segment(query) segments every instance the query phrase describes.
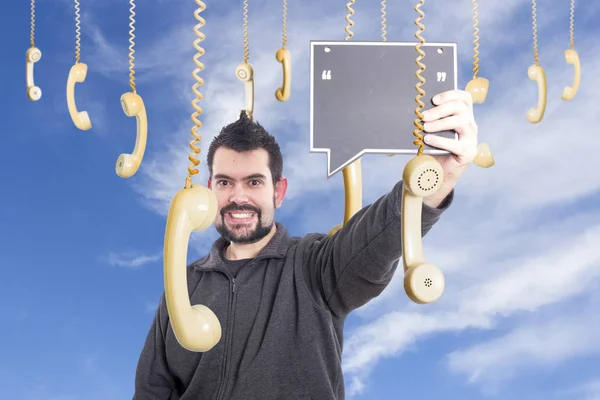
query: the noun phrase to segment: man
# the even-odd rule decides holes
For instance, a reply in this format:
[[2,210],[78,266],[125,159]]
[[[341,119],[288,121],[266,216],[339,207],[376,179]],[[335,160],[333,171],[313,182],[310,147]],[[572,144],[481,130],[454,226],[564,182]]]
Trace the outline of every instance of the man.
[[[251,122],[243,112],[239,120],[225,127],[213,141],[208,151],[207,160],[210,175],[208,185],[218,198],[219,213],[213,224],[222,237],[214,242],[211,253],[188,266],[188,285],[192,304],[203,304],[213,310],[219,319],[223,334],[216,346],[204,353],[190,352],[179,345],[172,330],[163,294],[154,320],[142,350],[136,372],[134,400],[344,400],[344,381],[341,366],[344,322],[349,313],[379,295],[391,280],[401,257],[401,182],[397,183],[390,192],[357,213],[336,235],[310,234],[303,237],[290,237],[285,227],[275,220],[275,209],[282,206],[288,183],[282,174],[283,162],[278,143],[259,124]],[[473,116],[471,95],[463,91],[448,91],[434,98],[435,107],[424,113],[424,129],[429,132],[452,129],[458,133],[458,141],[427,135],[427,143],[454,153],[446,156],[436,156],[444,168],[444,184],[437,193],[424,199],[421,231],[426,234],[452,202],[455,184],[475,156],[477,145],[477,128]]]

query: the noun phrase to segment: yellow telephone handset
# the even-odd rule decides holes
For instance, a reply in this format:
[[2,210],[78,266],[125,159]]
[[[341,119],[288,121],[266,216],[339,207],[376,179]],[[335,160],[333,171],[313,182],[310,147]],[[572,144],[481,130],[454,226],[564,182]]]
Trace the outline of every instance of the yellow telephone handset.
[[26,77],[27,97],[32,101],[37,101],[41,98],[42,94],[41,89],[37,86],[35,86],[34,79],[34,64],[40,60],[42,55],[41,51],[37,47],[32,47],[27,50],[26,55]]
[[406,165],[403,172],[403,183],[401,215],[403,259],[405,275],[404,280],[405,291],[410,299],[414,302],[420,304],[430,303],[438,299],[443,293],[445,286],[445,279],[440,269],[434,265],[426,262],[423,254],[421,224],[423,198],[435,193],[443,183],[444,172],[441,166],[431,155],[421,155],[413,158]]
[[[466,91],[470,93],[472,98],[473,103],[477,103],[481,104],[485,102],[489,89],[489,82],[486,78],[478,77],[479,69],[479,30],[478,26],[479,22],[478,17],[477,4],[477,0],[472,0],[473,7],[474,35],[473,78],[466,86]],[[475,165],[484,168],[488,168],[494,165],[495,161],[489,145],[486,143],[479,143],[478,146],[476,155],[473,161]]]
[[277,61],[281,63],[283,67],[283,82],[282,86],[277,89],[275,94],[277,100],[283,102],[287,101],[290,97],[291,87],[291,54],[289,50],[284,48],[282,48],[277,51],[276,56]]
[[129,117],[135,116],[136,120],[137,130],[135,146],[132,154],[122,153],[118,158],[116,164],[116,173],[119,177],[128,178],[132,176],[138,171],[144,155],[147,139],[147,116],[145,106],[141,97],[137,93],[129,92],[121,95],[121,102],[124,113]]
[[527,113],[527,117],[528,121],[532,123],[536,123],[540,122],[543,118],[545,112],[547,95],[547,86],[545,72],[543,68],[539,65],[534,64],[529,67],[528,71],[528,75],[529,79],[537,82],[538,90],[538,101],[536,106],[529,109]]
[[563,91],[561,98],[566,101],[573,99],[578,90],[579,85],[580,81],[580,63],[578,55],[576,51],[572,49],[567,49],[565,52],[565,59],[568,64],[574,65],[574,81],[573,86],[566,86]]
[[207,7],[201,0],[195,0],[198,8],[194,15],[198,22],[194,29],[197,37],[194,41],[194,48],[198,51],[193,60],[197,67],[192,73],[196,81],[192,89],[196,97],[191,103],[195,111],[191,116],[195,124],[190,131],[194,138],[190,143],[190,148],[195,152],[189,155],[190,164],[185,186],[172,198],[166,225],[164,247],[164,266],[165,298],[172,328],[179,344],[189,351],[206,352],[218,343],[222,334],[220,322],[214,312],[204,305],[191,305],[187,282],[187,255],[190,236],[192,232],[205,230],[214,222],[218,212],[217,199],[212,191],[201,185],[192,185],[191,178],[199,170],[192,168],[200,162],[195,156],[201,152],[197,145],[202,137],[196,132],[201,126],[201,121],[197,118],[204,110],[197,104],[202,98],[202,94],[197,90],[203,81],[197,74],[205,68],[198,58],[204,54],[204,50],[199,44],[205,37],[199,29],[206,24],[200,13]]
[[416,97],[417,106],[415,110],[416,117],[414,121],[415,129],[412,134],[418,139],[413,143],[419,146],[417,155],[406,164],[403,172],[401,216],[402,251],[404,271],[404,288],[407,295],[413,302],[420,304],[430,303],[438,299],[443,293],[445,286],[444,276],[437,266],[425,262],[422,246],[422,228],[421,221],[422,217],[423,197],[429,196],[435,193],[442,186],[444,175],[444,170],[437,160],[431,156],[422,154],[424,148],[423,135],[419,132],[423,130],[422,122],[423,118],[421,111],[425,105],[421,99],[426,93],[421,87],[425,82],[425,78],[421,74],[427,68],[421,61],[425,55],[421,47],[426,41],[420,34],[426,29],[420,21],[424,18],[424,12],[420,8],[425,2],[421,0],[414,8],[419,15],[414,22],[419,29],[414,35],[419,41],[416,45],[415,49],[418,54],[416,62],[420,69],[415,74],[419,81],[415,86],[418,93]]
[[135,85],[134,68],[134,32],[135,14],[134,9],[135,7],[134,0],[130,0],[131,7],[130,10],[130,39],[129,56],[130,84],[132,91],[121,95],[121,103],[124,113],[129,117],[136,116],[136,140],[134,149],[132,154],[123,153],[119,156],[116,163],[116,174],[123,178],[128,178],[134,175],[137,171],[142,161],[146,146],[147,138],[147,116],[145,106],[141,97],[137,93]]
[[164,247],[164,261],[165,269],[164,273],[166,302],[174,333],[180,345],[190,351],[205,352],[209,350],[217,344],[221,337],[221,326],[217,317],[209,308],[203,305],[191,305],[187,283],[187,274],[186,270],[189,239],[192,232],[205,230],[213,223],[217,215],[217,201],[213,192],[201,185],[192,185],[179,191],[174,197],[171,204],[167,220]]
[[75,126],[81,130],[89,130],[91,127],[91,121],[87,111],[78,111],[75,102],[75,83],[81,83],[85,81],[88,69],[86,64],[82,63],[76,63],[71,68],[68,76],[67,87],[67,103],[69,112]]
[[345,202],[344,223],[334,226],[327,235],[332,236],[344,226],[362,207],[362,185],[361,160],[358,159],[343,169],[343,176],[345,192]]
[[251,120],[253,119],[254,99],[254,88],[253,69],[251,65],[245,62],[237,66],[236,71],[236,76],[244,83],[245,91],[245,103],[244,107],[246,112],[248,116]]
[[532,123],[539,123],[543,118],[545,112],[547,96],[547,86],[545,73],[544,69],[540,66],[537,42],[537,23],[536,0],[532,0],[532,24],[533,36],[534,58],[535,63],[528,68],[528,75],[529,79],[537,82],[538,92],[538,101],[536,106],[528,110],[527,115],[528,121]]

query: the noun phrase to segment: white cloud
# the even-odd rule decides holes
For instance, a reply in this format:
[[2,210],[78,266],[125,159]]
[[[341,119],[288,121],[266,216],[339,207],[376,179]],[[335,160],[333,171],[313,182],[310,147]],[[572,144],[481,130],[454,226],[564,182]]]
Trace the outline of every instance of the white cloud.
[[112,266],[116,266],[129,268],[133,269],[138,268],[144,265],[157,262],[162,259],[162,251],[158,253],[149,255],[143,254],[133,251],[127,251],[129,252],[117,253],[112,252],[102,259],[107,263]]

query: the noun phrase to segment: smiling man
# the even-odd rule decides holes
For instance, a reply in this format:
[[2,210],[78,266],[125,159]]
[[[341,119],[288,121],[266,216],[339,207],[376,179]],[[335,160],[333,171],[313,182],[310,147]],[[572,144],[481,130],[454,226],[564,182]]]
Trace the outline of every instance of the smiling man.
[[[251,121],[243,111],[238,121],[226,126],[212,142],[208,152],[209,186],[218,199],[219,212],[213,224],[222,237],[215,241],[209,254],[188,266],[187,277],[191,303],[207,305],[217,316],[222,328],[222,339],[209,351],[202,353],[188,351],[179,344],[172,330],[163,293],[153,322],[143,347],[136,371],[134,400],[344,400],[344,379],[342,369],[343,329],[347,314],[378,296],[391,281],[402,255],[401,224],[402,181],[398,181],[388,193],[362,209],[334,236],[313,232],[302,237],[290,236],[286,228],[275,219],[275,210],[282,205],[289,184],[283,173],[283,160],[277,141],[257,123]],[[425,129],[430,132],[453,129],[458,133],[459,140],[431,137],[430,145],[452,152],[447,156],[437,156],[444,169],[444,183],[437,193],[423,200],[422,233],[426,234],[452,202],[454,186],[475,155],[477,144],[477,127],[473,119],[471,95],[463,91],[450,91],[433,98],[437,106],[424,113]]]

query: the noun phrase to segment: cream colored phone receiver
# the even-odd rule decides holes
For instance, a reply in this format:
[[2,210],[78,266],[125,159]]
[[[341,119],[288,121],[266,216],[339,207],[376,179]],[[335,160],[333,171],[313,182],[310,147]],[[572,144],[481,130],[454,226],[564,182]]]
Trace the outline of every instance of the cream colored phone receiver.
[[67,86],[67,103],[70,115],[76,127],[81,130],[89,130],[92,125],[87,111],[78,111],[75,102],[75,83],[81,83],[85,81],[88,68],[86,64],[82,63],[76,63],[71,68],[69,72]]
[[445,279],[440,269],[432,264],[426,263],[423,253],[422,244],[422,228],[421,223],[423,202],[423,198],[436,192],[442,186],[444,173],[442,166],[430,155],[419,155],[410,160],[406,165],[403,172],[403,184],[401,218],[402,236],[402,251],[405,275],[404,280],[405,292],[412,301],[419,304],[431,303],[442,296],[445,286]]
[[283,102],[287,101],[290,97],[291,87],[291,54],[289,50],[282,48],[277,51],[276,56],[277,61],[281,63],[283,67],[283,82],[282,87],[278,88],[275,94],[277,100]]
[[545,112],[547,95],[547,86],[545,72],[543,68],[538,65],[534,64],[529,67],[528,71],[528,75],[529,79],[537,82],[538,90],[538,102],[536,106],[528,110],[527,114],[527,118],[529,122],[534,123],[539,123],[543,118]]
[[565,100],[569,100],[573,99],[578,90],[579,85],[580,81],[580,63],[578,55],[576,51],[572,49],[567,49],[565,52],[565,58],[567,63],[574,65],[574,82],[572,87],[566,86],[563,91],[561,99]]
[[344,223],[334,226],[327,235],[332,236],[344,226],[362,207],[362,185],[361,160],[358,159],[343,169],[343,176],[345,192],[345,204]]
[[27,50],[26,55],[26,77],[27,97],[32,101],[37,101],[41,98],[42,94],[41,89],[37,86],[35,86],[34,79],[34,64],[40,60],[42,55],[41,51],[37,47],[32,47]]
[[245,89],[245,109],[248,116],[251,120],[253,119],[254,99],[254,90],[253,69],[250,64],[246,63],[242,63],[236,67],[236,76],[244,83]]
[[147,138],[147,116],[145,106],[141,97],[137,93],[127,92],[121,96],[121,103],[124,113],[129,117],[136,116],[137,132],[135,146],[132,154],[123,153],[119,156],[116,163],[116,173],[119,177],[128,178],[134,175],[138,170],[143,158],[146,146]]
[[205,230],[213,223],[217,215],[217,201],[215,195],[207,188],[201,185],[191,185],[190,187],[181,189],[172,200],[167,220],[164,247],[164,273],[166,302],[173,330],[178,342],[189,351],[206,352],[215,346],[221,338],[221,326],[217,317],[209,308],[203,305],[191,305],[187,282],[187,255],[190,236],[192,232]]
[[486,78],[477,77],[468,82],[466,87],[466,91],[470,93],[472,97],[474,103],[480,103],[478,104],[484,103],[488,93],[489,87],[489,82]]

